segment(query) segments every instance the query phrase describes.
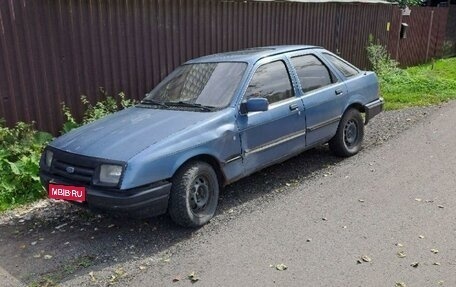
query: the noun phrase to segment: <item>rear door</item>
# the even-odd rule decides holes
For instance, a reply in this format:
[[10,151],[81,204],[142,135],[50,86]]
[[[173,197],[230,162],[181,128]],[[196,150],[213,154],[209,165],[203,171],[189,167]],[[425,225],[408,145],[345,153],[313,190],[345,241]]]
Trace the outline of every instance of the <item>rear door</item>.
[[296,74],[299,80],[300,91],[300,96],[304,106],[307,126],[306,145],[311,146],[323,143],[327,141],[335,135],[340,120],[342,115],[343,109],[347,96],[347,90],[346,86],[316,54],[311,51],[303,51],[289,55]]
[[258,112],[254,112],[238,116],[238,121],[244,157],[245,171],[248,174],[273,163],[305,147],[305,118],[303,112],[303,104],[300,98],[296,97],[296,91],[289,73],[289,64],[283,56],[277,57],[264,59],[255,66],[254,72],[244,94],[243,101],[253,97],[259,98],[259,97],[268,99],[270,105],[268,111]]

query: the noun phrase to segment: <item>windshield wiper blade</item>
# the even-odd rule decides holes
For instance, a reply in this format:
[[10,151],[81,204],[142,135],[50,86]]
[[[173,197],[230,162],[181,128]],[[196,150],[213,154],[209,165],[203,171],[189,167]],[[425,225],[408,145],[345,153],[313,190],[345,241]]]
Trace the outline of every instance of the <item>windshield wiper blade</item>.
[[165,102],[166,105],[171,106],[178,106],[185,107],[198,108],[204,111],[211,111],[216,107],[201,105],[201,104],[185,102],[183,101],[180,101],[176,102]]
[[156,105],[161,106],[167,108],[168,108],[170,107],[166,104],[162,102],[149,99],[144,99],[139,103],[141,104]]

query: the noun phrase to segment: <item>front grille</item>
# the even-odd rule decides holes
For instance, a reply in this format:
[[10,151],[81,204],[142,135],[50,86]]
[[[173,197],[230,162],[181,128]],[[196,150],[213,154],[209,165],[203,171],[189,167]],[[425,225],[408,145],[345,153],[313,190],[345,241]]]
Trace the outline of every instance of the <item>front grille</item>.
[[50,173],[55,175],[61,178],[69,183],[82,184],[87,185],[91,184],[92,180],[95,175],[95,171],[99,163],[99,159],[89,157],[70,153],[57,150],[53,150],[54,155],[51,168]]
[[64,178],[87,184],[90,184],[93,176],[95,172],[94,168],[90,167],[79,166],[79,165],[72,163],[65,162],[58,159],[54,159],[53,164],[53,173],[58,175]]
[[121,165],[125,170],[125,162],[107,159],[85,156],[64,151],[51,147],[47,148],[52,151],[54,155],[50,169],[44,167],[46,172],[50,178],[70,185],[83,185],[87,186],[91,185],[106,186],[112,188],[118,188],[118,186],[104,185],[98,181],[98,167],[103,164]]

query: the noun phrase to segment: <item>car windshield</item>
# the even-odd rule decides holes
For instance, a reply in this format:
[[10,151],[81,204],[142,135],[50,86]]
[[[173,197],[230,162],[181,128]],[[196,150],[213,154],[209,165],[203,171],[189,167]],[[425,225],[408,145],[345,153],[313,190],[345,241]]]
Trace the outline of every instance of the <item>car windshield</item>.
[[217,63],[205,63],[191,64],[180,66],[167,77],[148,94],[141,103],[144,104],[152,104],[157,106],[170,108],[175,106],[191,108],[223,108],[229,105],[246,69],[247,63],[227,62],[221,62]]

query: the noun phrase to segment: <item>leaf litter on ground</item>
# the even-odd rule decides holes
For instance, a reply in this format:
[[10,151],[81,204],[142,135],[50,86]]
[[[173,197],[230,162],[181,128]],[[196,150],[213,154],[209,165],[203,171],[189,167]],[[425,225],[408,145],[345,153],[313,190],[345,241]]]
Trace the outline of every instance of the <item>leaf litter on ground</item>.
[[397,256],[400,258],[405,258],[406,257],[406,253],[403,251],[399,251],[398,253],[397,251]]
[[87,275],[89,275],[92,282],[96,282],[97,281],[94,275],[94,272],[92,271],[88,273],[90,274]]
[[363,264],[361,263],[365,262],[367,263],[372,261],[372,260],[369,256],[365,255],[364,255],[359,258],[361,259],[357,259],[357,264]]
[[192,271],[194,272],[192,272],[188,275],[188,279],[193,283],[194,283],[200,280],[197,275],[196,272]]
[[284,265],[286,264],[281,263],[276,265],[275,264],[275,269],[279,271],[284,271],[288,269],[288,266]]

